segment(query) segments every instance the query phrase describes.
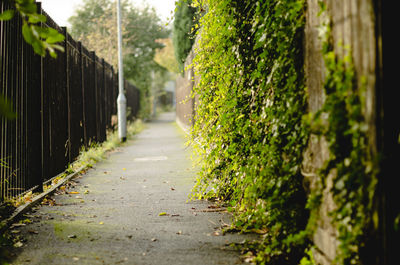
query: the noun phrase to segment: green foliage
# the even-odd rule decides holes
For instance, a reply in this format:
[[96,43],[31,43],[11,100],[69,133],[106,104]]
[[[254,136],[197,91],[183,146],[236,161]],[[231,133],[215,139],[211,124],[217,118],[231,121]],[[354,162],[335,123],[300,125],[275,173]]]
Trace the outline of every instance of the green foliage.
[[173,40],[175,55],[177,59],[179,65],[180,71],[184,70],[184,63],[191,49],[194,42],[194,37],[196,33],[198,25],[196,24],[198,23],[195,18],[196,12],[196,8],[192,6],[192,0],[180,0],[176,2],[176,7],[174,16],[173,29]]
[[[329,24],[325,24],[324,28],[323,45],[323,54],[327,72],[324,86],[326,98],[324,105],[320,111],[315,114],[314,122],[319,122],[323,114],[327,114],[327,122],[321,133],[328,141],[330,153],[330,157],[320,172],[322,186],[326,186],[328,174],[333,170],[335,170],[331,192],[337,209],[330,213],[334,223],[338,230],[340,244],[336,259],[336,264],[360,264],[360,258],[359,252],[364,247],[368,237],[368,233],[373,225],[373,202],[377,181],[377,162],[368,146],[368,128],[363,113],[365,89],[362,78],[357,79],[351,55],[351,50],[347,48],[348,54],[341,58],[334,52]],[[321,13],[326,9],[322,4]],[[322,189],[314,192],[322,193]]]
[[56,58],[57,56],[56,50],[63,51],[63,47],[56,43],[64,41],[64,36],[57,31],[51,28],[44,27],[40,24],[46,22],[46,16],[37,13],[37,6],[34,0],[13,0],[12,3],[14,4],[15,10],[11,10],[13,9],[3,11],[0,15],[0,20],[11,20],[14,16],[17,10],[23,21],[22,29],[22,33],[25,41],[33,47],[34,52],[45,57],[47,50],[52,57]]
[[[365,107],[363,77],[357,78],[350,53],[342,58],[334,53],[329,25],[322,25],[323,55],[327,72],[324,86],[326,98],[323,108],[319,112],[306,115],[306,90],[304,86],[302,39],[304,27],[304,1],[254,1],[250,3],[232,0],[207,0],[196,2],[208,12],[200,19],[201,35],[194,65],[200,80],[194,91],[199,100],[196,111],[195,123],[192,133],[192,142],[201,156],[202,170],[193,191],[193,198],[210,198],[217,199],[228,205],[235,215],[234,228],[243,230],[260,229],[267,232],[258,246],[256,262],[264,264],[313,264],[311,251],[304,259],[304,251],[309,244],[308,240],[318,223],[318,212],[323,192],[326,187],[328,174],[334,173],[332,193],[336,208],[330,214],[339,234],[339,249],[335,263],[340,264],[360,264],[359,252],[364,247],[373,222],[373,200],[376,184],[376,162],[369,149],[366,124],[363,113]],[[308,137],[311,132],[324,137],[329,145],[330,157],[319,173],[321,181],[307,198],[303,189],[300,169]],[[321,15],[326,9],[321,1]]]
[[[83,3],[75,10],[75,14],[68,19],[72,27],[69,29],[70,33],[74,38],[79,39],[81,35],[86,35],[95,30],[96,27],[98,27],[97,18],[101,17],[107,13],[106,11],[112,8],[112,2],[108,0],[83,0]],[[124,1],[122,4],[122,9],[126,6]]]
[[313,257],[312,249],[309,249],[305,251],[306,257],[303,257],[300,262],[300,265],[315,265],[315,261]]
[[[124,55],[124,77],[141,90],[142,101],[140,106],[143,106],[141,115],[146,117],[149,113],[147,110],[153,80],[152,75],[165,70],[154,61],[156,51],[164,46],[159,40],[167,38],[169,34],[169,30],[162,26],[161,20],[157,15],[154,9],[147,6],[140,8],[134,7],[129,1],[123,1],[121,6],[122,12],[123,53]],[[99,1],[91,0],[86,0],[82,6],[76,10],[76,14],[70,18],[72,35],[79,40],[88,48],[95,51],[100,56],[104,58],[109,62],[117,69],[118,59],[116,13],[116,6],[113,0],[103,0]]]
[[193,141],[202,158],[202,170],[194,190],[194,198],[218,198],[228,204],[235,213],[235,225],[243,230],[254,228],[268,230],[256,260],[261,263],[276,264],[297,264],[303,255],[306,244],[306,233],[302,232],[306,225],[308,214],[305,208],[306,197],[302,185],[302,178],[300,171],[303,151],[306,145],[308,134],[301,117],[306,110],[306,92],[304,84],[302,45],[302,36],[304,24],[304,1],[279,1],[273,0],[248,2],[229,0],[222,1],[210,0],[201,3],[207,12],[201,19],[201,36],[195,60],[196,74],[202,77],[194,92],[199,96],[199,103],[196,110],[195,124],[192,133]]

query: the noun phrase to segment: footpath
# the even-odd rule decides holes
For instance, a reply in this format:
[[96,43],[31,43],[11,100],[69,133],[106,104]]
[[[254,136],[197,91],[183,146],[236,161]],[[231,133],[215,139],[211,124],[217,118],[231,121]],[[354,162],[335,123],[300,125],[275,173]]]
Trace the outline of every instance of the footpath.
[[231,215],[205,201],[188,201],[188,196],[194,184],[196,172],[190,159],[191,153],[184,145],[185,139],[184,133],[174,124],[174,113],[165,113],[157,120],[151,123],[126,146],[115,151],[105,160],[98,163],[84,174],[75,178],[65,190],[61,190],[47,200],[48,204],[37,207],[25,216],[26,225],[14,226],[12,232],[18,234],[22,241],[11,264],[172,264],[243,264],[239,253],[229,244],[242,242],[251,236],[230,233],[223,235],[221,229],[231,222]]

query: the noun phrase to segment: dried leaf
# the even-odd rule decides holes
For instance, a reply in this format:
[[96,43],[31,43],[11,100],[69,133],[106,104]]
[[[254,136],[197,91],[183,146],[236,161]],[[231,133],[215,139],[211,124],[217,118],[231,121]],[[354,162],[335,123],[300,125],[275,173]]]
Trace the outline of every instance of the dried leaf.
[[72,191],[67,193],[71,194],[79,194],[79,192],[75,191]]
[[159,216],[164,216],[169,215],[165,212],[161,212],[160,211]]
[[19,241],[20,242],[16,242],[14,245],[14,247],[19,248],[23,246],[23,243]]
[[15,223],[11,225],[11,228],[16,227],[26,226],[26,224],[24,223]]
[[220,236],[221,235],[219,231],[215,231],[211,234],[214,236]]

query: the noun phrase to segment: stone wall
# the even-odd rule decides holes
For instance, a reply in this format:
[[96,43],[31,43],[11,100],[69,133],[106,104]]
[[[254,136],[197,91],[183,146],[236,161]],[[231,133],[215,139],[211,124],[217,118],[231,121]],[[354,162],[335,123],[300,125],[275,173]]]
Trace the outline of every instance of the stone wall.
[[[325,69],[321,51],[321,43],[319,35],[321,23],[327,19],[331,22],[334,52],[341,57],[350,52],[352,56],[358,81],[364,80],[362,84],[365,88],[365,104],[363,109],[368,126],[369,144],[372,153],[376,152],[376,63],[377,58],[376,51],[376,44],[375,21],[373,1],[369,0],[364,1],[356,0],[326,0],[327,11],[318,17],[319,9],[318,0],[307,0],[307,6],[305,36],[305,60],[306,84],[308,91],[309,112],[316,112],[321,108],[324,102],[324,91],[323,86],[325,74]],[[331,264],[336,255],[338,243],[336,229],[332,225],[328,213],[335,208],[330,190],[332,186],[332,179],[335,174],[334,169],[328,177],[325,190],[323,194],[322,204],[319,210],[320,216],[317,229],[313,239],[317,249],[313,252],[317,264]],[[303,174],[311,190],[315,184],[318,170],[329,157],[328,145],[324,138],[311,135],[307,150],[304,155]]]

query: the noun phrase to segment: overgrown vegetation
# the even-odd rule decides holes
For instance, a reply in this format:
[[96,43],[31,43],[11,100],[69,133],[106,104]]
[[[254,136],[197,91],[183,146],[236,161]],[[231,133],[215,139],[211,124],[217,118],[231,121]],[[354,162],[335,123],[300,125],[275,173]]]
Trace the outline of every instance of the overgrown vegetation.
[[306,226],[308,214],[305,208],[306,196],[302,186],[302,178],[300,171],[302,153],[306,145],[308,133],[302,122],[302,116],[306,109],[306,93],[303,77],[302,33],[304,24],[304,1],[256,1],[251,3],[239,1],[220,1],[210,0],[197,3],[209,11],[201,18],[201,37],[195,60],[196,74],[202,77],[194,92],[199,95],[199,103],[196,110],[196,123],[192,131],[193,141],[203,159],[202,170],[194,190],[194,198],[217,198],[231,205],[231,210],[235,212],[235,226],[243,230],[254,228],[266,231],[256,261],[271,264],[297,264],[303,255],[305,247],[305,237],[300,233]]
[[[356,76],[349,47],[347,56],[339,57],[334,53],[329,24],[323,25],[323,55],[327,69],[325,87],[326,102],[319,112],[308,115],[303,67],[303,42],[305,1],[294,0],[286,1],[273,0],[246,2],[231,0],[198,0],[195,4],[208,12],[200,19],[201,35],[194,64],[197,75],[202,77],[194,90],[199,99],[192,135],[192,142],[201,157],[202,168],[193,191],[193,198],[215,199],[229,206],[235,217],[234,228],[244,231],[261,231],[265,233],[261,242],[250,246],[257,249],[255,262],[266,264],[313,264],[310,239],[319,220],[318,213],[323,191],[327,187],[328,173],[334,173],[332,193],[336,208],[330,214],[333,223],[338,230],[340,243],[335,264],[360,264],[360,250],[365,247],[368,234],[373,223],[373,200],[376,183],[376,163],[368,147],[367,127],[363,114],[364,102],[362,77]],[[318,134],[326,139],[329,145],[330,157],[318,174],[320,182],[310,196],[306,194],[302,185],[303,178],[300,172],[305,149],[310,133]]]
[[[350,47],[346,48],[348,54],[341,58],[335,54],[331,32],[331,26],[328,16],[326,21],[321,27],[322,37],[323,55],[327,72],[324,85],[326,98],[324,105],[320,111],[315,114],[313,123],[318,130],[313,132],[324,136],[328,142],[330,154],[330,158],[326,161],[324,166],[320,171],[320,190],[315,190],[313,195],[321,198],[322,190],[326,187],[329,173],[334,170],[332,193],[336,208],[330,214],[339,233],[339,249],[335,262],[339,264],[360,264],[360,253],[366,246],[370,232],[378,220],[372,220],[374,212],[373,204],[377,182],[378,162],[372,153],[368,144],[368,128],[363,113],[365,93],[365,82],[362,77],[357,78],[354,67]],[[326,12],[326,6],[321,2],[321,13]],[[322,116],[328,117],[325,127],[320,125],[324,123]],[[318,203],[312,206],[315,210],[319,207]]]
[[197,32],[198,24],[196,21],[196,8],[192,4],[192,0],[180,0],[176,2],[176,8],[174,16],[173,29],[173,40],[175,55],[176,59],[177,59],[180,71],[184,71],[184,63],[187,57],[190,52],[194,42],[194,38]]

